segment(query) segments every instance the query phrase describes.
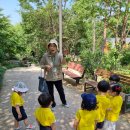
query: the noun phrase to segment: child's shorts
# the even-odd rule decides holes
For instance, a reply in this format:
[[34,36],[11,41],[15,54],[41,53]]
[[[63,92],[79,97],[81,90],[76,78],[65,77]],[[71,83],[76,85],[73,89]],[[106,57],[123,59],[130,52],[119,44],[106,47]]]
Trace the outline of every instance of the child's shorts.
[[20,109],[21,115],[22,113],[22,118],[20,118],[19,120],[18,115],[16,111],[16,108],[14,107],[12,107],[12,111],[14,118],[18,121],[24,120],[27,119],[27,116],[23,106],[21,106]]
[[116,130],[116,122],[112,122],[107,120],[105,120],[103,128],[103,130]]
[[51,130],[53,129],[49,126],[44,126],[40,125],[40,130]]
[[104,125],[104,121],[102,122],[98,122],[96,126],[96,129],[102,129]]

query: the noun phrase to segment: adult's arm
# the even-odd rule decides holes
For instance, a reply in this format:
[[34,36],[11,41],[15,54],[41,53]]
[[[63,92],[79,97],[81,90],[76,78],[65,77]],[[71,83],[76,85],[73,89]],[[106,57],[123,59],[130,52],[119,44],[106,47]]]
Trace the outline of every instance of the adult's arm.
[[40,61],[40,65],[42,69],[45,69],[46,68],[45,61],[45,54],[44,54],[41,59]]
[[49,70],[53,67],[51,65],[47,65],[46,62],[46,52],[41,59],[40,64],[41,68],[45,70],[46,71],[51,71]]

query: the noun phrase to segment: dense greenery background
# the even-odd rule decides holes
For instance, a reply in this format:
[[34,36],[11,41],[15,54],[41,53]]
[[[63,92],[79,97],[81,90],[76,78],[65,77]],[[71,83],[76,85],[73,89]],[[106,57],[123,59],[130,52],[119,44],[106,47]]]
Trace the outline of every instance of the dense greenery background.
[[[69,50],[71,55],[78,55],[81,59],[82,64],[85,66],[88,72],[93,75],[94,70],[98,67],[105,68],[109,70],[118,68],[124,66],[129,66],[130,62],[130,49],[128,48],[124,51],[123,46],[125,43],[125,39],[130,36],[130,2],[127,0],[62,0],[63,18],[63,48]],[[53,38],[59,39],[59,21],[58,17],[59,5],[58,0],[19,0],[20,8],[19,12],[22,18],[22,22],[16,25],[11,25],[10,19],[2,14],[2,8],[0,11],[0,65],[2,66],[7,63],[11,60],[21,60],[26,57],[33,62],[38,61],[46,50],[46,45],[49,40]],[[105,54],[103,53],[103,49],[108,38],[112,38],[113,36],[115,39],[115,48],[110,49],[109,53]],[[109,48],[114,45],[109,44]],[[117,41],[118,37],[120,41]]]

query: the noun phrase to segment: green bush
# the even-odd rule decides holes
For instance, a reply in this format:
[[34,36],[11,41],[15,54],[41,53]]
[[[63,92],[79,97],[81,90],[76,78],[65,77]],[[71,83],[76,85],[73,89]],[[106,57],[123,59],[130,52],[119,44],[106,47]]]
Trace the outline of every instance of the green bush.
[[102,60],[101,67],[108,70],[115,70],[120,67],[120,57],[121,57],[119,53],[116,49],[112,49],[108,54],[104,54],[102,57]]
[[20,67],[20,64],[17,64],[13,63],[15,64],[8,62],[10,61],[6,61],[2,63],[2,67],[3,66],[7,69],[15,68],[16,67]]
[[130,49],[126,49],[122,51],[122,57],[120,61],[122,66],[126,66],[130,64]]
[[0,88],[2,85],[3,76],[6,70],[6,67],[4,67],[0,66]]
[[129,94],[130,94],[130,86],[126,85],[123,85],[122,90],[124,93]]
[[86,70],[87,76],[93,78],[94,78],[94,71],[100,66],[101,62],[102,53],[100,51],[96,51],[94,54],[91,50],[83,50],[80,55],[81,59],[81,61]]

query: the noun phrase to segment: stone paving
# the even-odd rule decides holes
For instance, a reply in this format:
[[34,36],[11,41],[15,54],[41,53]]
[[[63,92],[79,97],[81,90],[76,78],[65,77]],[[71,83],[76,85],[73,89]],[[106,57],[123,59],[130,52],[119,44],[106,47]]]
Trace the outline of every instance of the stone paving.
[[[38,77],[40,73],[40,69],[39,67],[31,66],[32,67],[22,68],[17,68],[11,69],[5,72],[4,81],[3,86],[0,92],[0,130],[12,130],[14,129],[13,124],[14,126],[13,117],[11,111],[10,102],[9,102],[11,91],[12,86],[18,81],[22,81],[26,83],[30,89],[29,92],[24,95],[25,103],[25,107],[28,117],[29,122],[34,125],[35,125],[35,130],[38,130],[38,126],[33,115],[33,113],[35,109],[39,105],[37,101],[37,98],[40,93],[37,88],[38,88]],[[55,96],[57,105],[54,113],[55,113],[57,120],[57,124],[56,122],[57,128],[57,130],[73,130],[73,128],[71,126],[73,120],[77,109],[80,108],[81,100],[80,95],[82,92],[80,88],[83,86],[81,85],[75,86],[75,85],[71,83],[71,85],[68,81],[64,80],[64,87],[67,101],[70,106],[70,108],[65,108],[61,106],[61,102],[58,94],[56,90],[55,92]],[[117,128],[116,130],[130,130],[130,113],[128,113],[120,116],[120,119],[118,123]],[[20,122],[20,126],[21,124],[22,126],[21,130],[25,130],[25,128],[23,122]]]

